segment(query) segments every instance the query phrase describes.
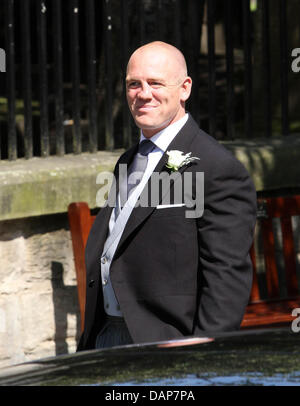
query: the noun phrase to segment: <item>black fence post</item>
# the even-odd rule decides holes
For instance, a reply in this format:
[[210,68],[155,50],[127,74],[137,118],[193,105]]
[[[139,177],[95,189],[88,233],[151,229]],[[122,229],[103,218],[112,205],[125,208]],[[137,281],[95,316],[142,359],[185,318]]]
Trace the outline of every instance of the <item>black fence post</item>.
[[195,119],[198,124],[200,124],[200,118],[199,95],[199,68],[200,46],[200,27],[198,23],[198,19],[201,13],[201,9],[202,1],[195,0],[191,0],[187,3],[188,7],[187,13],[189,24],[187,39],[188,43],[187,51],[188,63],[188,68],[193,81],[192,92],[190,98],[191,113]]
[[90,152],[96,152],[98,148],[97,145],[97,103],[96,96],[97,92],[96,77],[96,62],[97,64],[96,56],[95,41],[96,43],[95,32],[95,7],[94,0],[87,0],[86,5],[86,36],[87,58],[87,70],[88,92],[88,96],[89,132],[89,148]]
[[174,42],[175,46],[179,49],[181,48],[181,0],[173,0],[174,4]]
[[156,26],[155,24],[156,30],[156,39],[162,41],[164,41],[165,33],[165,26],[164,28],[165,20],[165,8],[163,2],[163,0],[155,0],[157,1],[156,8],[156,15],[157,13],[156,22]]
[[105,58],[105,91],[106,89],[105,98],[105,144],[107,150],[114,150],[114,137],[113,114],[113,102],[112,98],[113,76],[112,51],[112,19],[111,0],[104,0],[104,36]]
[[226,110],[227,111],[226,118],[226,123],[227,131],[226,138],[234,139],[235,135],[235,105],[234,82],[234,64],[233,41],[233,35],[232,31],[233,19],[232,20],[233,5],[232,0],[227,0],[225,6],[225,15],[226,49],[226,71],[227,89],[226,93],[227,97]]
[[[144,4],[143,0],[138,2],[139,22],[139,37],[140,45],[143,45],[145,40],[145,17]],[[122,15],[124,19],[124,21],[129,19],[128,18],[128,1],[122,1]],[[127,32],[128,30],[128,25],[127,27]],[[128,31],[127,34],[128,36]]]
[[39,70],[40,103],[40,127],[41,135],[40,133],[41,141],[41,156],[45,157],[49,155],[50,149],[49,142],[48,107],[48,81],[47,58],[47,41],[46,30],[47,12],[46,1],[38,0],[37,3],[37,22],[38,44]]
[[7,65],[6,69],[7,81],[7,115],[8,131],[7,135],[8,139],[7,145],[8,151],[8,160],[15,160],[17,157],[17,149],[16,126],[15,120],[16,110],[15,106],[16,102],[15,75],[15,40],[14,33],[15,35],[14,12],[14,0],[6,0],[6,48],[7,52],[6,61]]
[[245,128],[246,138],[250,139],[253,135],[253,118],[252,95],[252,49],[251,26],[251,22],[250,5],[249,0],[243,0],[243,42],[244,54],[245,84],[244,88],[245,118],[244,117],[245,124]]
[[211,136],[215,137],[216,131],[216,71],[215,48],[215,0],[208,0],[207,3],[207,24],[208,28],[207,32],[208,44],[208,65],[209,77],[208,81],[209,97],[208,96],[209,104],[209,132]]
[[23,88],[24,110],[24,153],[26,159],[32,158],[33,154],[32,119],[32,83],[31,76],[32,72],[31,67],[31,45],[30,24],[29,1],[24,1],[20,3],[21,22],[22,44],[22,74]]
[[271,137],[272,128],[271,105],[271,72],[270,49],[269,21],[269,0],[262,0],[262,27],[263,47],[262,46],[263,53],[263,68],[264,90],[264,103],[265,133],[267,137]]
[[[129,56],[129,42],[128,11],[128,0],[122,0],[122,26],[121,30],[122,34],[122,81],[123,85],[122,89],[123,101],[122,105],[123,129],[123,145],[126,149],[132,145],[131,130],[131,119],[129,110],[127,105],[126,92],[126,72],[127,64]],[[139,12],[143,14],[143,2],[139,2]],[[143,31],[140,31],[141,41],[143,37]]]
[[279,10],[280,40],[280,55],[281,89],[281,109],[282,119],[281,117],[282,125],[282,135],[289,135],[289,113],[288,108],[289,104],[288,97],[288,63],[287,40],[287,4],[286,0],[279,0]]
[[55,102],[55,118],[56,154],[60,156],[64,155],[65,151],[64,130],[64,98],[63,91],[64,87],[63,78],[63,55],[62,32],[62,15],[61,4],[60,0],[53,0],[53,8],[54,40],[53,45],[54,65],[54,90],[55,94],[54,98]]
[[81,127],[80,96],[80,79],[79,40],[79,4],[78,0],[71,0],[70,5],[70,48],[72,85],[73,117],[73,152],[77,154],[81,153],[82,149]]

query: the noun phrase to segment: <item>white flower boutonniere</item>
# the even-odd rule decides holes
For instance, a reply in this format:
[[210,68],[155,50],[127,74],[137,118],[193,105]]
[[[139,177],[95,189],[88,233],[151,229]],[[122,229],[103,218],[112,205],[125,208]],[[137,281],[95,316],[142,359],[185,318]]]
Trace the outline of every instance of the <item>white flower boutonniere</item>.
[[169,156],[168,161],[166,167],[172,170],[173,171],[178,171],[179,168],[188,164],[194,160],[199,160],[200,158],[195,157],[191,157],[191,153],[184,154],[182,151],[174,150],[173,150],[165,152]]

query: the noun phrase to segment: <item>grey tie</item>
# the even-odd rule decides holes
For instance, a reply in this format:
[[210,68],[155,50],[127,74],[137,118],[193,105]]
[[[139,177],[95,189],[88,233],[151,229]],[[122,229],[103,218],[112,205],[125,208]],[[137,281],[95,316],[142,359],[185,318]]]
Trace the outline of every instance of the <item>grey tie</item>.
[[[134,158],[134,159],[128,170],[127,185],[126,184],[126,182],[120,185],[120,195],[121,207],[123,207],[128,198],[130,194],[137,186],[140,182],[146,169],[148,160],[148,154],[155,148],[155,144],[149,140],[143,140],[139,145],[138,151]],[[127,194],[126,191],[126,187],[127,186]],[[130,179],[130,184],[128,181]]]

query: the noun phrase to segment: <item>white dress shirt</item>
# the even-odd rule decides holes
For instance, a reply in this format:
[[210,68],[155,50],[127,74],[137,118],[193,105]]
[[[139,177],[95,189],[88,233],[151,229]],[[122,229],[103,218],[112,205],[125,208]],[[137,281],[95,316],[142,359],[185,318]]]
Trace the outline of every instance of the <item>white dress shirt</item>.
[[[107,238],[112,234],[116,221],[122,221],[122,211],[126,216],[126,222],[128,219],[131,212],[135,206],[140,195],[148,181],[158,163],[170,144],[189,118],[187,112],[184,117],[152,136],[151,141],[155,144],[155,148],[148,155],[148,160],[146,169],[140,182],[130,195],[116,220],[116,209],[112,210],[112,212],[109,223],[109,233]],[[105,261],[101,262],[101,270],[104,305],[106,313],[112,316],[117,316],[122,317],[122,313],[114,293],[111,282],[109,271],[114,252],[110,251],[108,256],[105,257]],[[114,247],[116,248],[121,237],[126,224],[125,222],[119,233],[115,236]],[[146,139],[141,131],[140,142]],[[120,195],[118,194],[117,198],[120,205]]]

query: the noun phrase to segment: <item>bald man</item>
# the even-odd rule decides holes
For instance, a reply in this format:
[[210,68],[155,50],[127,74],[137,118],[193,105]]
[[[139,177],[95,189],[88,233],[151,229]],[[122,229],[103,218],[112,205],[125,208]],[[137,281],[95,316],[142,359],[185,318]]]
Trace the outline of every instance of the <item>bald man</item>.
[[140,131],[140,142],[124,153],[117,162],[115,169],[116,187],[112,188],[107,205],[100,210],[91,229],[86,248],[87,285],[84,330],[77,350],[112,347],[118,345],[153,342],[193,336],[198,336],[238,330],[249,298],[252,281],[252,269],[249,254],[256,217],[256,193],[248,173],[239,161],[213,138],[201,130],[185,109],[185,104],[191,93],[192,80],[187,74],[186,62],[181,52],[171,45],[161,42],[154,42],[138,48],[129,59],[126,77],[127,98],[130,111]]

